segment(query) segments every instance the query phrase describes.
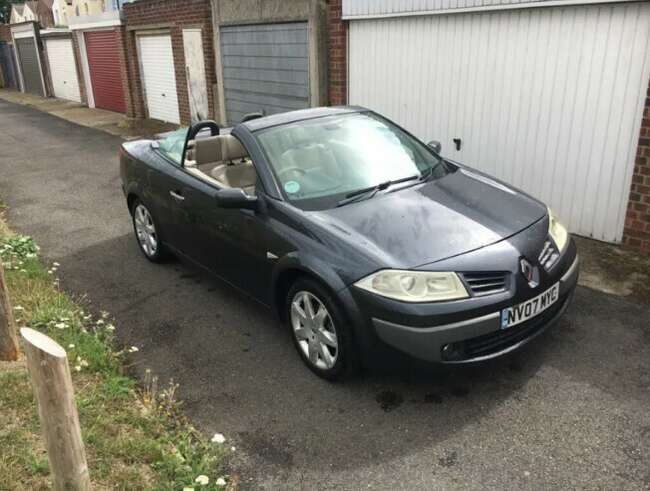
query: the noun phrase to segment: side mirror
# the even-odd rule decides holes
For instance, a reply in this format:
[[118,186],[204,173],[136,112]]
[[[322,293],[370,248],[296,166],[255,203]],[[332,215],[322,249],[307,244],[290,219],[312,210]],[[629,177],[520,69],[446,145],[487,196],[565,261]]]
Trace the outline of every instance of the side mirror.
[[218,205],[223,208],[257,210],[258,204],[258,198],[255,196],[248,196],[242,188],[223,188],[216,193],[216,198]]
[[435,140],[427,143],[427,147],[428,145],[436,154],[440,154],[442,147],[440,142]]

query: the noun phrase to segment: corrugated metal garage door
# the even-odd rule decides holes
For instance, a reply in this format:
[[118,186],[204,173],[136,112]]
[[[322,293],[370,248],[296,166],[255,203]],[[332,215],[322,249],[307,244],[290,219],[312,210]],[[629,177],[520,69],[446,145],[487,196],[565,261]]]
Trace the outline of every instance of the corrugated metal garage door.
[[[646,3],[517,10],[496,12],[350,21],[349,101],[381,111],[427,141],[435,138],[442,142],[444,154],[504,179],[550,204],[575,233],[608,241],[621,241],[636,148],[649,74],[650,5]],[[463,146],[459,152],[451,141],[460,137]]]
[[0,69],[2,70],[4,86],[8,88],[18,88],[17,76],[15,66],[13,52],[13,47],[9,44],[0,41]]
[[44,96],[41,74],[41,69],[38,56],[36,49],[36,44],[34,38],[21,38],[15,40],[15,44],[18,54],[20,68],[24,85],[24,91],[26,92]]
[[86,32],[84,36],[95,107],[122,113],[126,112],[126,108],[119,55],[119,43],[115,31]]
[[142,85],[147,106],[149,118],[175,123],[180,123],[180,119],[175,74],[175,67],[172,48],[171,35],[145,35],[138,37],[138,48],[142,73]]
[[53,92],[55,97],[74,101],[81,102],[75,59],[72,42],[70,39],[49,39],[45,41]]
[[273,114],[309,107],[309,77],[308,30],[306,22],[222,27],[220,30],[225,100],[228,121],[232,123],[239,122],[245,114],[262,110],[267,114]]

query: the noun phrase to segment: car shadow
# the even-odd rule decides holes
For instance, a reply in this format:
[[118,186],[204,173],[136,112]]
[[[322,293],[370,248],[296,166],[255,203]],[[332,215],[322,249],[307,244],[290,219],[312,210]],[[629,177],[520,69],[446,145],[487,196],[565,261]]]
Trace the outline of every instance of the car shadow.
[[[115,316],[118,340],[125,345],[141,348],[134,358],[134,370],[141,375],[148,367],[164,381],[172,379],[180,385],[179,393],[189,416],[205,431],[220,431],[236,437],[238,444],[248,452],[257,465],[277,467],[276,472],[294,466],[309,466],[313,462],[335,468],[355,467],[408,454],[471,423],[500,402],[511,397],[534,376],[558,340],[547,336],[513,356],[471,367],[441,367],[397,361],[384,369],[374,369],[346,382],[334,384],[319,379],[303,366],[293,347],[289,334],[273,317],[271,311],[191,265],[173,258],[159,266],[145,261],[130,233],[82,250],[62,260],[61,281],[64,289],[87,295],[95,309],[108,311]],[[396,440],[395,432],[408,434],[408,438]],[[558,329],[565,329],[569,321],[562,320]],[[315,426],[315,420],[327,423]]]

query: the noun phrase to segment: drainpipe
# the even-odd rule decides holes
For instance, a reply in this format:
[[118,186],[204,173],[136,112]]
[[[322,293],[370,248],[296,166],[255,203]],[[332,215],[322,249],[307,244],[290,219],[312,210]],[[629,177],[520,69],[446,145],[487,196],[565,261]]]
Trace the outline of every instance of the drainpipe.
[[216,89],[212,87],[213,100],[214,118],[222,126],[226,125],[225,106],[224,108],[225,101],[223,89],[223,72],[221,59],[219,21],[220,22],[219,0],[210,0],[211,7],[213,36],[212,35],[216,80]]

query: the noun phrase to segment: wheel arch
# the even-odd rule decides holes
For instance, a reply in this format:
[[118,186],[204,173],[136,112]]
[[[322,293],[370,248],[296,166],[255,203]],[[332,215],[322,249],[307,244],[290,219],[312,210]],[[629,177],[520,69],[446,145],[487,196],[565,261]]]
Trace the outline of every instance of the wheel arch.
[[272,306],[275,313],[281,320],[285,320],[285,314],[284,309],[287,293],[295,281],[301,277],[305,277],[317,282],[332,293],[334,295],[340,290],[346,286],[338,274],[329,266],[316,258],[301,255],[297,253],[290,253],[279,261],[275,268],[273,273],[272,292]]

